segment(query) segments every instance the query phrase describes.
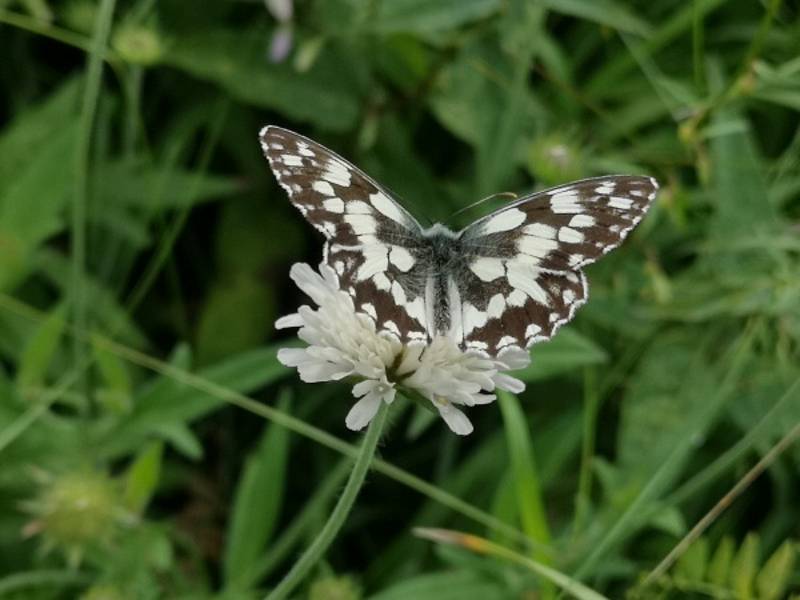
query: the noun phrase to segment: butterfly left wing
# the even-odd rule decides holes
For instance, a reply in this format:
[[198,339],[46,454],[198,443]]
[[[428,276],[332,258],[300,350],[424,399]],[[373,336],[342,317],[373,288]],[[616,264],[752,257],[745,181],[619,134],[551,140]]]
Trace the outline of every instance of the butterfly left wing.
[[461,299],[460,329],[464,347],[478,349],[494,354],[509,346],[528,347],[532,344],[552,337],[562,324],[572,319],[575,312],[587,299],[588,287],[581,269],[620,244],[643,217],[656,195],[658,187],[654,178],[638,176],[607,176],[583,180],[529,195],[479,220],[460,232],[460,240],[466,256],[459,283]]
[[340,287],[353,297],[356,309],[371,317],[379,330],[388,331],[404,342],[428,339],[424,294],[425,277],[418,263],[421,242],[420,227],[416,220],[392,198],[391,194],[355,166],[325,147],[297,133],[275,126],[268,126],[261,130],[259,138],[263,151],[278,182],[287,192],[292,203],[314,227],[325,236],[324,259],[338,274]]

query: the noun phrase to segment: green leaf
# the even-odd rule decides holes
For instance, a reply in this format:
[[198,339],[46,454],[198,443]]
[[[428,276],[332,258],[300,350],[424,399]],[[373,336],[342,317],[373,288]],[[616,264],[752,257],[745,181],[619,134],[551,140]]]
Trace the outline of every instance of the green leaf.
[[[618,461],[620,466],[628,471],[628,477],[634,479],[648,477],[673,451],[678,441],[684,439],[688,430],[693,426],[698,426],[708,404],[707,400],[716,384],[712,371],[700,353],[692,350],[692,345],[686,334],[676,333],[671,335],[664,333],[643,356],[639,367],[631,380],[622,409],[618,440]],[[682,377],[675,377],[678,372]]]
[[9,125],[0,135],[0,197],[3,197],[7,189],[15,184],[16,178],[27,169],[30,165],[64,128],[65,124],[73,123],[76,119],[78,112],[81,78],[71,78],[43,101],[14,116]]
[[693,583],[702,583],[704,580],[709,560],[709,541],[704,537],[700,537],[692,543],[686,551],[680,557],[676,565],[675,570],[676,575],[688,582]]
[[138,514],[142,513],[151,499],[160,479],[163,450],[163,443],[159,441],[152,441],[143,448],[137,455],[134,461],[129,468],[125,477],[125,485],[124,498],[126,506],[132,511]]
[[784,597],[792,575],[796,554],[795,543],[791,540],[786,540],[773,554],[767,561],[757,576],[756,585],[759,600],[777,600]]
[[470,22],[485,18],[497,11],[501,5],[500,0],[394,0],[377,4],[377,13],[371,25],[380,33],[392,33],[403,32],[428,34],[455,28]]
[[625,5],[613,0],[541,0],[541,4],[552,11],[586,20],[621,31],[646,36],[652,32],[651,26],[644,20],[629,10]]
[[711,141],[711,152],[714,186],[715,216],[711,233],[727,241],[733,236],[750,236],[757,230],[771,230],[777,223],[775,209],[770,203],[761,160],[757,152],[749,122],[741,115],[731,110],[724,110],[716,113]]
[[98,166],[95,176],[96,195],[117,207],[129,206],[147,210],[180,208],[241,192],[243,188],[242,183],[231,177],[193,171],[169,165],[152,165],[142,159],[109,162]]
[[107,384],[105,388],[97,391],[106,407],[117,413],[122,413],[130,408],[132,391],[133,386],[128,366],[122,359],[94,343],[93,348],[93,354],[102,380]]
[[508,600],[508,594],[507,590],[477,573],[465,571],[453,571],[414,576],[398,583],[385,590],[369,597],[370,600]]
[[[277,525],[283,501],[289,449],[289,430],[274,424],[268,424],[257,449],[248,456],[236,489],[230,520],[224,558],[224,577],[227,585],[236,587],[238,581],[247,576],[258,562]],[[278,407],[285,412],[289,410],[291,397],[286,391],[278,399]]]
[[735,544],[733,539],[729,536],[724,536],[718,545],[710,561],[707,574],[707,581],[716,587],[727,588],[730,578],[735,549]]
[[[527,420],[516,396],[506,392],[498,391],[498,401],[502,412],[507,445],[507,450],[517,502],[517,509],[523,530],[530,538],[545,545],[550,543],[550,535],[543,503],[543,491],[536,466]],[[531,557],[549,563],[548,557],[535,550]]]
[[252,348],[271,333],[276,315],[274,288],[247,273],[236,273],[220,280],[212,289],[201,314],[197,332],[197,354],[199,364],[207,364]]
[[571,328],[561,329],[552,340],[533,346],[531,350],[531,364],[524,369],[513,372],[513,376],[526,382],[530,382],[549,378],[562,373],[578,372],[582,367],[602,364],[608,361],[608,354],[590,339]]
[[[127,451],[150,433],[156,432],[167,423],[187,423],[225,405],[225,400],[183,385],[167,376],[161,376],[134,397],[134,409],[125,421],[103,436],[103,451],[113,457]],[[197,371],[197,375],[234,391],[245,394],[276,381],[288,373],[288,369],[277,361],[277,347],[262,347],[239,354]],[[182,368],[187,368],[190,359],[187,347],[180,347],[171,363]]]
[[21,390],[32,387],[40,387],[44,385],[49,368],[54,356],[58,350],[65,324],[65,309],[63,305],[51,310],[46,318],[39,323],[25,345],[21,355],[18,367],[16,382]]
[[167,64],[181,69],[196,77],[210,81],[222,87],[235,98],[260,107],[278,110],[289,118],[313,123],[327,129],[341,131],[352,128],[359,115],[358,92],[360,87],[353,80],[353,69],[350,61],[329,50],[321,54],[309,70],[300,76],[285,64],[276,65],[268,62],[262,55],[263,35],[260,31],[256,36],[232,30],[218,30],[178,36],[163,58]]
[[737,599],[748,600],[754,597],[754,587],[755,577],[758,571],[759,565],[759,551],[760,541],[757,533],[752,532],[747,534],[744,540],[732,562],[731,583],[731,587],[735,593]]
[[55,126],[51,137],[34,157],[16,173],[0,198],[0,246],[3,250],[0,254],[0,290],[14,286],[31,268],[31,253],[40,244],[49,237],[63,229],[64,225],[63,211],[67,201],[74,173],[72,158],[76,150],[78,127],[75,121]]

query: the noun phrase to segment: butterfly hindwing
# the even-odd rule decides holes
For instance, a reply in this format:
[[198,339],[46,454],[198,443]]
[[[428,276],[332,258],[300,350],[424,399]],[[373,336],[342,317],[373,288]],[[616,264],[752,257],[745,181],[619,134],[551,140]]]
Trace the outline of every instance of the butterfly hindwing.
[[419,295],[420,283],[424,278],[419,261],[420,226],[412,216],[396,202],[388,192],[355,166],[318,143],[288,130],[269,125],[260,132],[260,140],[263,151],[277,180],[306,219],[326,237],[324,259],[338,274],[341,288],[352,296],[357,309],[373,318],[378,329],[390,332],[404,342],[428,339],[423,297]]

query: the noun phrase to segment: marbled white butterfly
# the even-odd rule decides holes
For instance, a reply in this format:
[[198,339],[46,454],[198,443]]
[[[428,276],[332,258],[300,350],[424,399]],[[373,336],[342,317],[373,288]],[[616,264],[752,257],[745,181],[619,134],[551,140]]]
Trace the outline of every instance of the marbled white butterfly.
[[378,329],[395,335],[404,343],[427,342],[437,335],[449,335],[465,350],[478,350],[493,356],[510,345],[526,348],[536,342],[549,339],[587,301],[588,287],[582,268],[619,245],[644,215],[657,194],[658,184],[652,177],[620,175],[594,177],[527,195],[455,232],[438,223],[425,229],[384,188],[355,166],[314,141],[283,128],[268,125],[260,133],[261,146],[278,181],[305,218],[325,236],[324,259],[339,275],[341,288],[353,297],[356,309],[374,318]]

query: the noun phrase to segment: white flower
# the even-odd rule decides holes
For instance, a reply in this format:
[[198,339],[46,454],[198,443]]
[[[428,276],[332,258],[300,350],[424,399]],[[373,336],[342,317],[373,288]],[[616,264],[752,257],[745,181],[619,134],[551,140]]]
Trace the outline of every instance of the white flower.
[[460,435],[469,434],[473,428],[468,418],[456,405],[467,406],[490,403],[496,399],[493,392],[496,388],[518,393],[524,390],[524,383],[503,372],[525,367],[529,362],[529,354],[518,348],[509,348],[495,358],[471,351],[462,351],[453,339],[440,335],[426,345],[420,343],[404,345],[390,333],[376,330],[375,322],[368,315],[356,312],[352,298],[340,289],[337,274],[324,262],[316,273],[308,264],[295,264],[290,271],[291,278],[317,305],[316,309],[303,305],[296,313],[280,318],[275,325],[279,328],[299,327],[298,337],[309,345],[304,348],[284,348],[279,351],[278,358],[284,365],[297,368],[301,379],[306,382],[316,382],[354,377],[360,380],[353,388],[353,395],[359,399],[347,415],[346,426],[354,431],[366,426],[377,412],[381,402],[392,403],[398,386],[414,389],[430,400],[452,431]]

